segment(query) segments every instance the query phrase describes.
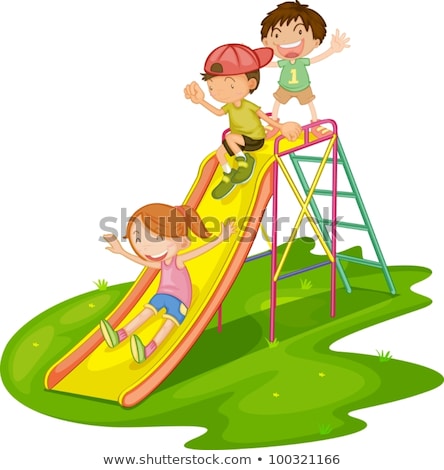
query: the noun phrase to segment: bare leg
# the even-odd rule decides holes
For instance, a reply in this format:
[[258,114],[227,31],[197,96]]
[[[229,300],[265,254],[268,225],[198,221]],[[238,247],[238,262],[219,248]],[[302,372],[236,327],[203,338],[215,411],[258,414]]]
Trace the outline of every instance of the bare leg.
[[173,329],[176,325],[176,323],[170,319],[166,319],[166,320],[158,332],[153,339],[157,346],[159,346],[165,339]]
[[245,146],[245,141],[242,135],[237,134],[233,134],[229,133],[231,134],[227,134],[225,138],[227,142],[229,147],[232,151],[235,155],[236,154],[242,151],[240,147],[241,146]]
[[[318,125],[311,128],[311,132],[315,137],[320,138],[326,137],[331,135],[333,134],[332,130],[331,130],[327,128],[322,125]],[[313,102],[308,103],[310,110],[312,118],[312,123],[318,121],[318,119],[315,108],[314,104],[314,100]]]
[[314,122],[318,121],[318,119],[316,111],[314,104],[314,101],[311,101],[308,105],[310,110],[311,116],[311,121]]
[[[225,137],[226,141],[227,141],[228,145],[234,154],[240,153],[241,149],[239,145],[245,146],[245,143],[244,139],[241,135],[228,133]],[[216,150],[216,156],[221,166],[222,166],[228,163],[226,156],[226,148],[222,145]]]
[[216,157],[221,166],[223,166],[228,163],[226,157],[226,150],[224,146],[222,145],[217,149],[216,153]]
[[176,325],[176,323],[169,319],[167,319],[162,326],[153,339],[145,347],[142,341],[137,335],[133,335],[130,342],[131,352],[134,359],[137,363],[141,363],[151,356],[157,348],[165,339],[170,333]]
[[[268,124],[264,126],[266,131],[266,139],[270,139],[276,135],[279,131],[279,129],[278,128]],[[274,105],[272,110],[272,114],[271,118],[276,121],[279,121],[278,115],[280,107],[280,102],[276,100],[275,99]]]
[[123,328],[128,336],[132,335],[136,330],[150,318],[155,315],[156,312],[151,308],[147,306],[132,320]]
[[278,115],[280,107],[280,105],[279,101],[275,100],[275,102],[272,111],[272,119],[276,120],[278,119]]
[[177,324],[170,319],[167,319],[157,333],[153,339],[144,347],[140,339],[138,339],[137,335],[134,335],[132,339],[131,346],[132,353],[137,362],[140,362],[151,356],[158,347],[165,339],[170,333]]

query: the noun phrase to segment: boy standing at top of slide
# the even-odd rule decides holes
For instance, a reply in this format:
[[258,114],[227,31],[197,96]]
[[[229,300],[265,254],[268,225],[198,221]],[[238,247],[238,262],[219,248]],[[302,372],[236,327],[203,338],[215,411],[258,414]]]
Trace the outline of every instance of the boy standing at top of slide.
[[[311,88],[307,67],[349,47],[349,39],[344,33],[340,34],[338,30],[332,37],[330,48],[321,54],[310,59],[307,56],[322,43],[326,35],[326,24],[323,18],[315,11],[295,0],[279,4],[276,9],[268,13],[262,22],[261,37],[263,45],[272,49],[274,53],[280,60],[268,63],[267,67],[281,67],[281,72],[278,89],[274,94],[275,102],[272,114],[273,120],[278,120],[278,115],[280,104],[285,104],[292,98],[296,98],[302,106],[308,104],[311,114],[311,122],[318,121],[316,110],[313,102],[315,98]],[[321,126],[312,128],[312,132],[317,138],[332,132]],[[270,137],[280,129],[275,128],[266,137]]]

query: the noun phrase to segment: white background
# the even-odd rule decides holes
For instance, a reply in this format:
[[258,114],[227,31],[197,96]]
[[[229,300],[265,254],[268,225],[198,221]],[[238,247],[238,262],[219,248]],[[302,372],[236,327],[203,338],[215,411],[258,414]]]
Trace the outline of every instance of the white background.
[[[183,99],[183,87],[192,80],[199,81],[205,58],[212,49],[224,43],[239,42],[260,48],[260,22],[267,12],[275,8],[275,0],[175,1],[2,1],[0,5],[0,83],[1,235],[2,323],[0,341],[2,350],[14,333],[35,316],[55,304],[94,288],[92,281],[104,277],[112,284],[134,280],[140,269],[106,251],[98,239],[102,232],[98,221],[107,216],[120,217],[121,207],[129,213],[149,202],[181,203],[196,175],[199,162],[218,145],[226,121]],[[333,348],[374,354],[376,349],[390,349],[395,358],[418,363],[443,372],[442,349],[442,237],[439,229],[442,177],[442,87],[437,84],[442,75],[439,67],[440,17],[434,2],[396,2],[374,3],[345,0],[328,1],[314,0],[308,3],[326,18],[329,35],[338,27],[350,36],[352,47],[310,68],[319,118],[329,117],[338,121],[340,136],[388,263],[431,267],[433,276],[413,289],[434,299],[432,306],[340,340]],[[21,405],[1,387],[2,468],[103,468],[102,455],[190,455],[182,443],[201,432],[193,429],[114,429],[70,423],[43,416]],[[341,469],[406,468],[442,469],[443,387],[417,397],[352,413],[369,424],[366,429],[354,435],[318,443],[270,449],[221,452],[217,455],[264,457],[271,453],[340,454]],[[266,70],[252,100],[271,111],[278,71]],[[307,123],[310,115],[294,101],[282,109],[281,118]],[[280,210],[289,212],[297,210],[290,200]],[[318,51],[328,48],[329,36]]]

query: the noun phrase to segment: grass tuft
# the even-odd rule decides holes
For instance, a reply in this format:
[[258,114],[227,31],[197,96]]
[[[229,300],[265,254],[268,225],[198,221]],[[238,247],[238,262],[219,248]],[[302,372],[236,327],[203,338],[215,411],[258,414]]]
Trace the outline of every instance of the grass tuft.
[[333,427],[329,424],[322,424],[320,425],[319,426],[319,431],[320,435],[327,435],[331,433],[333,429]]
[[279,344],[279,342],[276,338],[275,340],[271,342],[269,339],[265,338],[265,339],[267,343],[269,348],[276,348]]
[[305,278],[300,280],[301,288],[301,289],[306,290],[308,290],[312,288],[312,282],[309,280]]
[[107,289],[108,285],[108,281],[107,281],[104,279],[100,279],[97,281],[93,281],[94,283],[97,287],[99,291],[104,291]]
[[385,354],[383,350],[380,351],[376,350],[379,358],[380,363],[381,362],[388,362],[391,358],[392,360],[392,354],[391,356],[390,351],[387,351]]

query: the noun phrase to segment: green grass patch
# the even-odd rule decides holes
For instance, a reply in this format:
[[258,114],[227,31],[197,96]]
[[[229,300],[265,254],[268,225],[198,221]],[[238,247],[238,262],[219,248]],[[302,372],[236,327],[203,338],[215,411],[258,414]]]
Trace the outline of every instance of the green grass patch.
[[[391,296],[380,270],[362,265],[343,263],[354,291],[348,295],[338,281],[336,319],[330,319],[330,266],[310,271],[310,281],[297,275],[280,281],[278,291],[281,300],[277,306],[275,332],[280,341],[269,342],[269,259],[264,257],[245,264],[224,303],[224,332],[219,334],[215,317],[184,359],[156,391],[134,408],[124,409],[116,403],[44,390],[44,376],[49,368],[97,325],[119,302],[129,289],[130,283],[95,290],[66,301],[40,314],[17,332],[5,348],[1,363],[1,376],[6,389],[21,403],[41,413],[69,421],[95,425],[120,427],[173,426],[198,426],[206,429],[206,433],[183,445],[196,449],[227,449],[261,447],[301,443],[343,436],[365,428],[366,423],[349,415],[352,411],[398,400],[419,394],[440,386],[444,380],[441,374],[426,367],[393,359],[389,351],[371,355],[331,351],[330,345],[341,338],[372,325],[390,320],[429,305],[431,300],[413,291],[411,287],[430,276],[431,270],[422,267],[402,266],[389,268],[398,292]],[[286,272],[324,261],[326,257],[311,254],[314,244],[304,239],[295,241],[285,266]],[[359,247],[345,252],[352,256],[362,256]]]

